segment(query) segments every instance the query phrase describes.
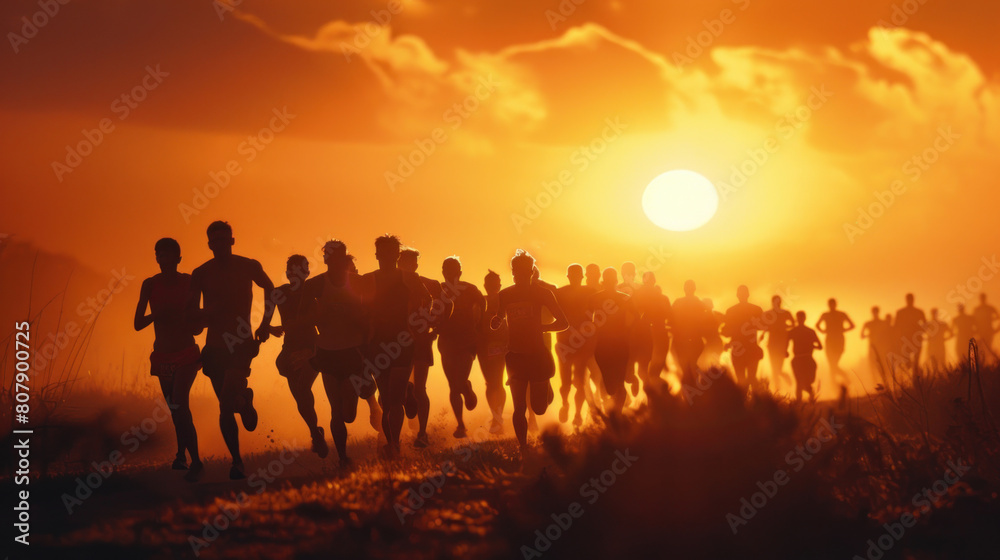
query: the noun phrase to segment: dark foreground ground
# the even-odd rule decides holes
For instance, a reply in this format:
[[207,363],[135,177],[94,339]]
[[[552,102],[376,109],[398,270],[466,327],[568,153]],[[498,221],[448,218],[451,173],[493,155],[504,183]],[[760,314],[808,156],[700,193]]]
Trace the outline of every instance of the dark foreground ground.
[[[98,482],[88,458],[52,467],[48,475],[31,481],[31,547],[10,546],[11,558],[647,558],[902,558],[925,559],[997,558],[1000,540],[1000,435],[992,418],[994,403],[1000,408],[998,371],[985,369],[980,378],[958,370],[937,378],[912,381],[855,401],[798,405],[764,395],[746,395],[722,376],[696,395],[654,397],[638,411],[567,436],[542,434],[535,452],[522,461],[511,438],[485,438],[458,443],[438,430],[435,448],[419,452],[404,445],[404,458],[388,462],[375,458],[376,438],[350,442],[358,464],[352,471],[337,470],[332,454],[324,462],[305,449],[275,448],[247,458],[248,480],[228,482],[226,461],[209,462],[204,483],[188,484],[163,464],[171,454],[127,464]],[[8,498],[14,494],[13,480],[4,477],[0,490]],[[88,496],[86,476],[95,487]]]

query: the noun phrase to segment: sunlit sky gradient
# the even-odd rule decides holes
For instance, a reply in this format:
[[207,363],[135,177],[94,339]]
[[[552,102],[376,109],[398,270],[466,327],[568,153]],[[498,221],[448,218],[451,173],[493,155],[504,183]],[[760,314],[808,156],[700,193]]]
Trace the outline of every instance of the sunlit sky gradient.
[[[443,257],[459,254],[469,280],[479,284],[488,267],[500,271],[509,284],[506,262],[518,246],[535,253],[546,279],[562,284],[569,262],[652,266],[672,299],[689,276],[723,309],[735,302],[735,287],[744,282],[762,307],[776,290],[816,319],[827,298],[835,295],[860,326],[874,302],[893,312],[910,290],[919,306],[955,309],[948,292],[980,273],[981,261],[996,254],[997,150],[1000,138],[999,7],[995,2],[859,0],[813,3],[773,0],[639,2],[588,0],[558,18],[559,1],[405,1],[393,15],[387,2],[245,1],[230,10],[204,0],[79,0],[65,5],[27,41],[0,49],[3,193],[0,230],[101,272],[124,267],[141,278],[157,272],[151,246],[163,235],[180,240],[186,271],[210,257],[203,231],[220,217],[234,225],[238,253],[259,259],[273,279],[281,281],[287,255],[303,252],[318,270],[318,249],[330,236],[345,240],[364,271],[374,268],[373,238],[389,230],[423,252],[421,273],[438,278]],[[702,229],[677,234],[656,228],[641,211],[641,192],[652,178],[675,167],[697,171],[716,183],[721,197],[718,215]],[[71,172],[53,170],[104,118],[113,128]],[[30,1],[5,1],[0,9],[0,29],[18,34],[39,5]],[[895,183],[900,192],[886,210],[851,237],[844,229]],[[184,212],[208,183],[229,165],[240,168],[197,215]],[[119,99],[142,83],[151,67],[166,73],[135,107]],[[282,127],[269,143],[250,147],[246,138],[275,122]],[[153,335],[131,333],[125,345],[146,351]],[[139,286],[135,282],[117,304],[130,314]],[[850,335],[847,358],[860,358],[863,345]],[[293,116],[286,125],[273,117],[284,109]],[[1000,296],[992,275],[984,289]],[[421,164],[401,169],[401,157]]]

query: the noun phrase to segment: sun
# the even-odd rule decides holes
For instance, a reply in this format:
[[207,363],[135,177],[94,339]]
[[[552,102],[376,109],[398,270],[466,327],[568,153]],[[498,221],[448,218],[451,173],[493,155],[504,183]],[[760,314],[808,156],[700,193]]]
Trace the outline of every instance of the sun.
[[655,225],[670,231],[690,231],[705,225],[715,214],[718,208],[719,200],[718,194],[713,184],[705,177],[695,172],[687,170],[673,170],[661,174],[653,179],[645,189],[642,199],[643,210],[647,216]]

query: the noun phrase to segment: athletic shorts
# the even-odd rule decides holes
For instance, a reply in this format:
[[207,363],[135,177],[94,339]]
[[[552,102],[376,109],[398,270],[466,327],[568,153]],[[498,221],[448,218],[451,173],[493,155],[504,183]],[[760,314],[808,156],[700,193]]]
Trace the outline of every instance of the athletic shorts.
[[814,382],[816,377],[817,365],[814,359],[810,356],[797,356],[792,358],[791,363],[792,368],[797,384],[802,385],[810,385]]
[[555,375],[555,363],[551,353],[547,351],[524,353],[510,352],[506,353],[506,364],[508,380],[506,384],[510,385],[512,381],[522,381],[531,383],[549,380]]
[[283,347],[275,362],[279,375],[287,378],[291,376],[304,375],[310,375],[315,376],[316,371],[310,364],[310,360],[315,352],[314,348],[307,348],[291,349]]
[[201,356],[198,345],[194,344],[184,349],[174,352],[159,352],[155,351],[150,354],[150,375],[158,377],[168,377],[173,376],[175,372],[192,368],[195,373],[201,366]]
[[362,376],[364,368],[364,357],[360,346],[336,350],[329,350],[321,348],[316,348],[315,355],[309,362],[314,369],[321,372],[325,377],[332,377],[339,380],[347,379],[354,375]]
[[396,339],[388,340],[384,340],[372,339],[368,344],[365,354],[365,358],[371,362],[374,368],[380,371],[386,371],[393,368],[403,368],[408,370],[412,367],[414,356],[414,343],[412,342],[408,345],[402,345]]
[[843,353],[845,346],[845,339],[843,334],[836,335],[832,334],[827,336],[826,343],[826,348],[828,352],[837,353]]
[[630,354],[630,347],[627,339],[608,338],[597,340],[594,357],[601,371],[605,388],[608,393],[614,394],[619,388],[623,387]]
[[431,334],[425,333],[418,333],[414,335],[412,363],[430,366],[434,365],[433,341],[435,337]]
[[249,340],[235,346],[232,351],[224,347],[207,346],[202,349],[201,356],[202,366],[204,374],[210,378],[222,378],[227,370],[234,370],[242,372],[248,378],[250,374],[250,365],[252,360],[259,352],[260,343],[255,340]]
[[462,354],[476,356],[476,346],[474,340],[467,340],[460,337],[456,337],[440,336],[438,342],[438,349],[442,354],[446,353],[455,354]]

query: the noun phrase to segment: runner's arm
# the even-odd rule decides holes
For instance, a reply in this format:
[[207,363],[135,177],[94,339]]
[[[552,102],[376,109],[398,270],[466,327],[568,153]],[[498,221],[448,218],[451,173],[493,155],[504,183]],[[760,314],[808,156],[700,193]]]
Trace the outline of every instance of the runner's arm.
[[545,289],[540,292],[542,295],[542,302],[553,316],[555,320],[548,324],[542,326],[542,332],[557,332],[565,330],[569,327],[568,321],[563,311],[557,302],[553,290]]
[[145,313],[148,305],[150,289],[148,278],[141,284],[140,295],[134,318],[134,329],[139,332],[154,322],[154,317],[152,313],[148,314]]
[[265,300],[265,307],[261,323],[255,333],[256,338],[261,342],[266,342],[270,335],[270,325],[276,305],[275,304],[276,293],[274,284],[267,275],[258,261],[253,261],[252,278],[253,282],[263,289]]

